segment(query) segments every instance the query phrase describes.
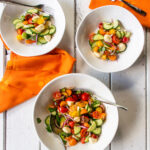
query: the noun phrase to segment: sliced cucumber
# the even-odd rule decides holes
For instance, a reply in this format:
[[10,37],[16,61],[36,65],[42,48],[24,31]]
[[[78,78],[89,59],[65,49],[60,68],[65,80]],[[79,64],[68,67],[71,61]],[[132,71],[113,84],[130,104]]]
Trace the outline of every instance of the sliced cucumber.
[[45,120],[45,122],[46,128],[48,132],[52,132],[52,129],[50,123],[51,117],[49,116],[47,116]]
[[53,111],[51,114],[54,116],[56,116],[56,111]]
[[32,35],[34,34],[32,32],[31,29],[27,29],[26,32],[27,34]]
[[96,119],[95,122],[96,120],[96,125],[99,126],[101,126],[103,124],[103,120],[101,119]]
[[38,37],[38,42],[40,42],[42,44],[46,44],[47,42],[44,37]]
[[65,121],[66,120],[65,117],[61,117],[60,120],[60,128],[62,128]]
[[28,39],[28,36],[26,32],[23,32],[22,35],[22,39]]
[[30,24],[26,25],[24,25],[23,28],[24,29],[34,28],[34,25]]
[[120,53],[125,51],[126,49],[126,44],[122,43],[119,43],[118,46],[118,50],[119,48],[118,52],[120,52]]
[[56,31],[56,28],[53,24],[50,28],[49,34],[53,35]]
[[120,30],[121,29],[120,25],[115,29]]
[[131,32],[126,32],[125,37],[129,37],[128,38],[131,36]]
[[125,32],[122,30],[120,31],[121,35],[121,39],[122,38],[125,36]]
[[24,21],[25,20],[25,16],[23,14],[20,18],[21,21]]
[[98,43],[94,42],[91,44],[91,47],[92,49],[98,45],[96,44]]
[[94,121],[92,121],[91,125],[88,129],[88,130],[86,131],[91,132],[96,129],[96,122]]
[[104,36],[100,34],[96,34],[95,36],[94,34],[93,40],[95,41],[99,40],[103,40],[104,38]]
[[14,25],[18,24],[16,23],[22,22],[20,19],[15,19],[13,22]]
[[101,134],[101,128],[100,127],[95,129],[92,131],[92,132],[97,135]]
[[81,134],[79,133],[75,135],[77,136],[75,137],[81,138]]
[[116,29],[119,25],[119,21],[118,20],[114,20],[113,23],[113,28]]
[[105,30],[109,30],[113,28],[113,24],[109,23],[103,23],[103,27]]
[[23,27],[25,25],[21,22],[20,22],[16,23],[16,24],[15,28],[18,29]]
[[120,37],[121,39],[122,35],[120,31],[116,31],[116,35],[119,39]]
[[85,143],[89,142],[89,137],[88,135],[85,139]]
[[100,106],[101,104],[102,103],[98,100],[94,100],[92,104],[92,107],[95,108]]
[[80,133],[81,129],[81,127],[75,126],[74,127],[74,134],[76,134]]
[[38,34],[39,33],[36,29],[35,31],[35,28],[33,28],[29,29],[33,32],[32,33]]
[[50,19],[50,15],[46,13],[44,13],[42,14],[44,19],[49,20]]
[[33,14],[35,14],[39,12],[39,10],[37,9],[30,9],[26,12]]
[[104,47],[109,48],[112,46],[108,44],[109,43],[103,42],[104,43]]
[[40,36],[44,36],[49,34],[50,30],[48,29],[44,30],[44,31],[40,33]]

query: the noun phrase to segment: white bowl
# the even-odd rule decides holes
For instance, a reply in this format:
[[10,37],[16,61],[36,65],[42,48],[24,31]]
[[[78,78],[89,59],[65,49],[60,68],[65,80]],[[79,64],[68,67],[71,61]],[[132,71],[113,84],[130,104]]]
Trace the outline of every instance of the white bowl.
[[[11,5],[6,5],[3,11],[0,22],[0,29],[2,37],[9,48],[15,53],[22,56],[36,56],[45,54],[49,52],[55,48],[60,42],[63,36],[65,29],[65,17],[62,9],[57,1],[58,0],[56,0],[52,3],[51,3],[47,0],[43,1],[39,1],[40,2],[42,2],[46,7],[46,11],[50,13],[53,17],[54,19],[54,23],[56,27],[56,32],[54,36],[51,41],[46,44],[40,45],[33,44],[29,45],[19,42],[16,37],[17,35],[17,33],[12,23],[14,19],[20,16],[24,13],[29,9],[28,7],[24,7]],[[38,4],[38,1],[32,0],[27,3],[32,5],[34,4]]]
[[[82,57],[88,65],[95,69],[99,71],[108,73],[111,72],[116,72],[124,70],[128,68],[137,60],[141,53],[143,49],[144,43],[144,33],[143,29],[141,25],[134,15],[132,14],[127,10],[121,7],[112,5],[110,5],[106,6],[100,7],[94,10],[87,15],[80,24],[77,31],[76,38],[76,42],[77,48],[79,51]],[[103,21],[106,21],[111,22],[112,19],[116,19],[120,20],[120,21],[126,30],[130,31],[132,34],[131,38],[128,44],[126,51],[120,54],[119,53],[119,57],[117,61],[104,61],[97,58],[93,55],[92,54],[88,41],[89,34],[93,32],[98,28],[98,24]]]
[[[112,102],[116,102],[110,90],[101,82],[95,78],[85,74],[76,73],[78,74],[76,74],[72,73],[74,74],[69,74],[58,77],[53,80],[46,85],[41,91],[37,97],[37,98],[34,109],[34,123],[36,131],[41,141],[45,146],[51,150],[63,150],[63,146],[61,145],[59,141],[53,134],[54,133],[49,133],[46,131],[44,121],[46,116],[50,115],[49,114],[47,110],[47,107],[50,102],[52,95],[52,93],[64,87],[74,87],[84,89],[86,89],[93,92],[97,95],[102,97],[103,98],[107,99]],[[107,118],[102,128],[102,133],[97,143],[95,144],[88,144],[90,143],[84,144],[80,144],[80,143],[75,146],[67,148],[67,150],[84,150],[82,149],[91,150],[104,150],[110,143],[114,137],[118,127],[118,111],[116,107],[109,105],[105,105],[106,107]],[[36,120],[37,117],[41,118],[42,122],[41,124],[38,124]]]

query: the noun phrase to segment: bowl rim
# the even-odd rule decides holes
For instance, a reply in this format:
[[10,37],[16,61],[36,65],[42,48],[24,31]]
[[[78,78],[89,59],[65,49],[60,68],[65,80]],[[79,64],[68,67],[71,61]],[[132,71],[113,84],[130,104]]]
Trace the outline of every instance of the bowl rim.
[[2,32],[1,29],[2,26],[1,25],[2,24],[1,19],[4,14],[4,11],[9,4],[4,5],[1,15],[0,14],[0,33],[4,42],[8,47],[10,50],[11,51],[18,55],[25,57],[27,57],[40,56],[48,53],[55,49],[60,43],[61,42],[65,32],[66,28],[66,18],[63,10],[62,7],[58,1],[56,0],[57,5],[59,5],[60,9],[61,9],[64,20],[64,26],[62,34],[60,40],[59,38],[59,42],[58,39],[54,47],[53,45],[53,48],[49,48],[52,50],[48,50],[44,52],[43,52],[40,54],[34,54],[30,55],[32,54],[24,55],[18,52],[16,52],[16,50],[12,48],[9,47],[12,47],[8,45],[7,41],[4,37]]
[[[111,73],[120,72],[129,68],[136,62],[142,53],[144,48],[145,40],[144,31],[142,26],[138,19],[129,11],[127,9],[117,5],[104,5],[106,6],[102,6],[95,9],[85,15],[79,24],[77,28],[77,30],[76,34],[75,39],[76,46],[79,53],[83,59],[88,65],[90,67],[96,70],[97,71],[105,73]],[[117,7],[122,9],[127,12],[134,18],[135,18],[138,23],[139,24],[141,28],[141,32],[143,33],[143,37],[142,46],[141,50],[137,57],[135,61],[134,61],[129,65],[128,66],[121,69],[119,69],[112,71],[104,71],[103,69],[99,68],[98,68],[93,65],[88,61],[87,60],[82,53],[79,48],[78,44],[78,40],[79,30],[83,22],[90,14],[95,12],[96,11],[97,11],[102,8],[106,8],[109,7],[116,7],[117,10]]]
[[[48,86],[57,80],[65,77],[76,76],[85,76],[92,79],[97,80],[98,83],[99,81],[102,85],[103,86],[109,91],[115,103],[116,103],[115,97],[114,96],[110,89],[100,80],[95,77],[92,76],[84,73],[68,73],[70,74],[65,74],[57,77],[52,80],[45,85],[41,90],[37,96],[36,96],[34,105],[32,118],[33,122],[34,129],[41,143],[49,149],[50,148],[46,146],[39,135],[36,127],[35,114],[35,108],[37,104],[37,102],[40,96]],[[110,140],[109,140],[107,145],[104,148],[104,149],[111,143],[115,136],[117,132],[119,125],[119,113],[117,107],[116,110],[116,127],[114,129],[114,134]]]

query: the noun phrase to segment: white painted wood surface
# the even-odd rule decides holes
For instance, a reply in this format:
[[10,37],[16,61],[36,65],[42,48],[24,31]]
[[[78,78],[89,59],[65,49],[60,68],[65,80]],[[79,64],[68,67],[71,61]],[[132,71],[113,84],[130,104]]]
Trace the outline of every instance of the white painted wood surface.
[[[76,57],[76,64],[74,68],[74,72],[80,72],[89,74],[96,77],[105,83],[112,91],[118,103],[126,106],[129,108],[129,112],[119,111],[120,118],[119,127],[118,131],[114,139],[110,145],[106,150],[150,150],[150,84],[150,41],[150,33],[148,30],[146,33],[146,38],[145,49],[143,53],[136,63],[129,69],[122,72],[110,74],[100,73],[92,69],[83,61],[75,47],[74,42],[75,33],[78,25],[86,14],[91,11],[88,7],[90,0],[59,0],[59,1],[63,8],[66,16],[67,28],[63,39],[59,46],[62,48],[67,50],[72,56]],[[0,150],[47,150],[39,141],[36,135],[33,127],[32,116],[34,102],[35,98],[30,100],[4,113],[0,114]],[[5,53],[2,42],[0,40],[0,79],[2,78],[5,67]],[[0,5],[0,10],[2,10],[2,5]]]

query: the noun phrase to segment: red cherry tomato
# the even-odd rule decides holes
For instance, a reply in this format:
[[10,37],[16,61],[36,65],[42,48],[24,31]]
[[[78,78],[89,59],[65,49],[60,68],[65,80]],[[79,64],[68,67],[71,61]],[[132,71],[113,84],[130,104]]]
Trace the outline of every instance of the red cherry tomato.
[[76,101],[72,98],[74,97],[69,97],[65,100],[68,101]]
[[28,20],[33,17],[29,14],[25,16],[25,20]]
[[71,129],[71,133],[74,134],[74,129],[75,128]]
[[77,94],[78,99],[81,100],[81,95],[83,94]]
[[59,99],[61,97],[61,93],[60,92],[57,92],[53,93],[53,98],[55,99]]
[[18,35],[21,35],[22,34],[24,30],[22,29],[18,29],[17,31]]
[[72,98],[75,100],[73,101],[77,101],[78,100],[78,96],[74,94],[73,93]]
[[32,23],[32,18],[31,18],[29,19],[28,20],[28,24],[32,24],[33,22]]
[[124,43],[128,43],[129,39],[130,38],[124,37],[123,36],[122,42]]
[[84,144],[85,144],[85,137],[82,137],[81,139],[81,143]]
[[92,133],[91,137],[97,139],[99,137],[97,135],[93,134]]
[[75,123],[72,121],[70,121],[69,124],[70,127],[73,128]]
[[58,112],[65,113],[69,110],[67,108],[62,106],[63,107],[59,107],[58,109],[60,111]]
[[93,38],[95,34],[96,33],[92,33],[89,35],[89,39],[92,43],[93,42]]
[[89,100],[90,96],[88,93],[83,93],[81,96],[82,100],[85,101]]
[[84,137],[88,136],[89,132],[88,134],[87,129],[83,129],[85,128],[81,129],[80,135],[82,136],[80,137]]
[[85,116],[81,116],[81,123],[88,123],[90,119],[88,118],[90,117]]
[[115,35],[113,35],[112,38],[112,42],[116,44],[119,44],[120,43],[120,39]]
[[99,29],[103,28],[103,23],[101,23],[103,22],[99,23]]

